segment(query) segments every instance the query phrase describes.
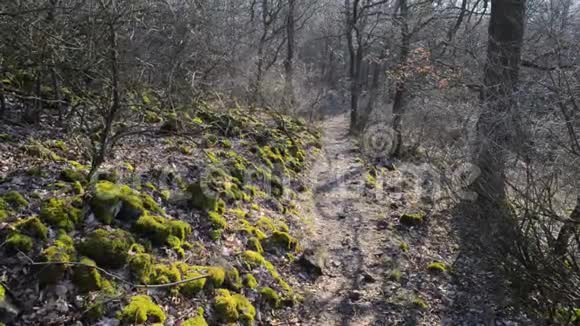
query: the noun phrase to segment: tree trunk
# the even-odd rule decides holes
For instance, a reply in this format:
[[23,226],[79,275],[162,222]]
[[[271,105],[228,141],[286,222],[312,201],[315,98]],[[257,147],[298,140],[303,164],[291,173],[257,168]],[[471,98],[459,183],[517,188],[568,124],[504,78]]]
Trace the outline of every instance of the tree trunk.
[[[509,122],[513,120],[508,116],[511,107],[517,105],[514,95],[518,81],[525,22],[525,0],[492,0],[488,39],[487,60],[484,75],[484,88],[481,95],[483,110],[477,123],[478,150],[476,154],[475,163],[481,171],[479,177],[475,180],[474,189],[478,195],[477,204],[481,214],[491,221],[505,222],[505,177],[504,173],[505,163],[505,147],[508,141]],[[492,228],[494,223],[489,223]]]
[[[406,85],[405,76],[400,76],[395,83],[395,92],[393,96],[392,117],[393,115],[392,125],[394,136],[391,152],[392,157],[400,157],[402,148],[402,118],[404,111],[404,103],[406,92]],[[407,61],[410,50],[410,39],[411,35],[409,30],[408,19],[409,10],[407,0],[400,0],[401,47],[399,57],[399,68],[402,69]]]
[[288,0],[288,13],[286,26],[287,38],[287,52],[286,59],[284,63],[285,73],[285,98],[287,102],[287,107],[291,109],[295,105],[295,101],[293,85],[293,60],[294,56],[295,36],[295,20],[294,16],[295,10],[295,0]]

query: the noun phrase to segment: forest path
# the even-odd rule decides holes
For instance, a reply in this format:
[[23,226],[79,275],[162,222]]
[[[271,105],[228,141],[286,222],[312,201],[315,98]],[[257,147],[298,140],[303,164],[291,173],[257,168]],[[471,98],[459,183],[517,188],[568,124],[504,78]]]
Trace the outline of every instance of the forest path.
[[383,288],[387,280],[384,258],[386,252],[384,246],[392,236],[389,231],[377,228],[378,224],[385,220],[384,207],[367,199],[364,179],[366,172],[362,161],[358,156],[359,150],[353,139],[348,134],[348,119],[346,115],[338,115],[328,119],[323,126],[323,150],[312,171],[314,204],[313,209],[315,235],[313,237],[318,246],[324,248],[326,264],[324,275],[318,278],[310,290],[312,296],[305,305],[308,312],[302,319],[303,325],[374,325],[380,320],[384,320],[385,307]]
[[[472,239],[478,235],[477,230],[469,230],[469,219],[454,212],[454,207],[441,207],[437,198],[429,190],[429,184],[437,183],[437,175],[430,174],[429,165],[422,162],[397,162],[397,167],[392,171],[383,170],[373,187],[368,187],[365,182],[368,171],[360,155],[360,148],[348,133],[349,120],[347,114],[330,117],[323,124],[323,149],[312,170],[311,176],[313,191],[310,207],[313,233],[305,239],[306,247],[314,248],[326,261],[323,275],[308,284],[305,290],[305,302],[291,324],[324,326],[329,325],[357,326],[382,325],[534,325],[530,320],[512,317],[512,311],[505,308],[505,292],[497,287],[496,281],[479,257],[470,250]],[[411,227],[400,225],[400,215],[407,213],[414,213],[420,210],[428,215],[421,225]],[[434,262],[444,262],[449,268],[449,272],[437,273],[429,272],[427,266]]]

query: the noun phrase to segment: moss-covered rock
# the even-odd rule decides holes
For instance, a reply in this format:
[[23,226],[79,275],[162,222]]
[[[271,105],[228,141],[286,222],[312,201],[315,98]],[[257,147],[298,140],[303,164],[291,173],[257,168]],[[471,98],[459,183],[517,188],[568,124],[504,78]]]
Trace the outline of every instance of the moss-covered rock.
[[97,229],[90,234],[86,239],[78,244],[78,249],[80,253],[94,260],[99,266],[103,266],[111,268],[119,268],[126,264],[128,257],[128,253],[134,240],[132,236],[127,232],[120,229],[115,229],[110,231],[105,229]]
[[[187,297],[192,297],[202,291],[205,286],[207,282],[207,278],[201,278],[182,284],[179,288],[179,292],[183,295]],[[183,270],[183,279],[191,279],[199,277],[204,275],[200,271],[190,267],[186,266]]]
[[186,222],[177,220],[170,220],[160,216],[145,214],[138,219],[134,226],[135,231],[151,240],[156,244],[161,245],[167,244],[173,247],[175,244],[171,237],[172,236],[183,242],[192,231],[190,224]]
[[2,195],[2,199],[13,208],[16,209],[27,207],[29,204],[28,200],[25,199],[23,195],[16,191],[8,191]]
[[267,248],[275,250],[280,249],[294,251],[298,250],[298,240],[290,235],[290,234],[286,232],[274,231],[271,236],[267,240]]
[[6,238],[5,243],[6,248],[16,252],[20,251],[27,254],[31,251],[34,246],[34,241],[31,237],[17,232],[13,232]]
[[96,263],[92,260],[88,258],[84,257],[79,262],[84,265],[79,265],[75,266],[72,279],[74,283],[79,289],[80,291],[85,293],[87,292],[99,290],[103,287],[103,280],[99,272],[96,268]]
[[243,284],[243,283],[238,270],[234,267],[228,267],[230,268],[226,268],[225,283],[228,287],[234,290],[238,290],[242,288]]
[[64,181],[73,183],[74,182],[79,182],[83,184],[87,182],[87,175],[82,171],[81,171],[74,169],[66,169],[62,170],[60,175],[60,179]]
[[74,198],[51,198],[42,204],[40,212],[40,218],[45,222],[51,225],[66,231],[72,231],[82,218],[81,210],[73,205],[75,202]]
[[259,292],[263,300],[270,305],[275,308],[276,308],[280,307],[281,303],[281,298],[279,294],[273,289],[269,287],[264,287],[259,290]]
[[106,224],[110,224],[114,218],[130,221],[137,220],[145,211],[143,200],[138,192],[125,185],[118,185],[108,181],[99,181],[94,186],[92,190],[92,197],[90,201],[90,205],[91,209],[97,218],[102,222]]
[[14,229],[20,232],[36,238],[40,240],[44,241],[48,240],[48,229],[37,217],[33,216],[16,222],[13,226]]
[[[45,249],[43,251],[41,256],[43,261],[48,262],[68,263],[74,261],[76,253],[72,238],[65,233],[61,232],[53,244]],[[50,264],[42,267],[38,274],[42,284],[53,284],[59,282],[64,277],[65,273],[69,270],[70,266],[66,264]]]
[[180,281],[181,279],[181,273],[176,264],[155,264],[152,269],[152,274],[151,272],[150,278],[151,284],[167,284]]
[[420,211],[416,213],[407,213],[403,214],[400,218],[400,223],[407,226],[417,226],[422,224],[423,223],[426,216],[425,212]]
[[143,295],[132,296],[130,303],[123,308],[117,315],[118,319],[128,324],[142,324],[148,322],[152,323],[157,322],[163,323],[166,319],[166,315],[161,307],[154,303],[150,296]]
[[258,283],[256,279],[253,275],[248,273],[249,274],[245,274],[243,278],[243,284],[250,289],[255,289],[258,287]]
[[201,182],[197,182],[190,185],[187,190],[191,197],[190,202],[192,207],[203,210],[212,211],[219,211],[218,202],[218,198],[211,194],[207,194],[207,191],[204,191],[204,187],[202,186]]
[[151,280],[151,275],[153,271],[153,267],[154,261],[153,257],[149,254],[145,253],[135,253],[128,258],[128,262],[130,270],[134,277],[138,279],[141,284],[150,284]]
[[213,305],[218,317],[224,322],[233,323],[240,321],[249,324],[253,323],[256,313],[256,311],[254,307],[248,299],[242,295],[238,294],[231,294],[227,289],[219,289],[214,299]]
[[208,326],[207,322],[204,317],[204,311],[201,307],[197,309],[197,314],[195,317],[188,319],[181,324],[181,326]]

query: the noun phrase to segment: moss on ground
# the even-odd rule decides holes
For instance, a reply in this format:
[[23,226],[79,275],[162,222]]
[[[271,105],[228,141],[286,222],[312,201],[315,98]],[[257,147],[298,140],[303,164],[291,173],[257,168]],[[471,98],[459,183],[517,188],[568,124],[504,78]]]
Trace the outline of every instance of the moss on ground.
[[134,241],[130,233],[120,229],[115,229],[110,231],[105,229],[97,229],[90,234],[86,239],[78,244],[77,247],[80,253],[94,260],[99,266],[103,266],[111,268],[119,268],[127,263],[128,255],[129,250]]
[[114,218],[131,221],[137,219],[144,213],[145,209],[142,196],[136,191],[125,185],[118,185],[108,181],[99,181],[94,186],[92,190],[92,197],[90,203],[91,210],[100,221],[106,224],[111,224]]
[[[45,249],[43,251],[41,256],[43,261],[48,262],[68,263],[74,261],[76,254],[72,238],[65,233],[61,232],[53,244]],[[66,264],[55,264],[51,265],[43,266],[38,275],[42,284],[54,284],[61,280],[70,266]]]
[[279,294],[273,289],[269,287],[264,287],[259,290],[259,292],[263,300],[270,305],[275,308],[279,308],[281,304],[281,298]]
[[76,200],[73,196],[72,198],[50,198],[41,205],[40,214],[40,218],[45,222],[55,227],[68,231],[72,231],[81,220],[82,218],[82,211],[73,204],[77,204]]
[[204,317],[204,311],[201,307],[197,309],[197,315],[194,317],[186,320],[180,325],[183,326],[208,326],[208,324]]
[[153,300],[148,295],[136,295],[131,298],[130,303],[123,308],[117,315],[118,319],[129,324],[142,324],[148,322],[154,323],[157,322],[162,323],[166,321],[166,316],[162,308],[153,302]]
[[445,263],[436,261],[427,265],[427,269],[429,272],[436,273],[445,273],[448,271],[448,267]]
[[72,279],[74,283],[79,289],[80,291],[85,293],[87,292],[101,290],[106,280],[102,278],[99,272],[96,268],[96,263],[92,260],[88,258],[84,257],[79,261],[84,266],[75,266],[73,275]]
[[279,284],[284,290],[290,293],[293,292],[291,288],[282,278],[275,268],[273,264],[264,258],[260,253],[253,251],[247,250],[242,253],[242,259],[246,266],[250,269],[263,266]]
[[219,319],[228,323],[234,323],[240,321],[247,324],[252,324],[256,315],[256,310],[249,300],[244,296],[240,294],[233,294],[229,291],[225,289],[218,289],[215,296],[213,305]]
[[17,191],[12,190],[14,191],[9,191],[3,194],[2,197],[5,203],[6,203],[15,209],[20,209],[28,206],[29,204],[28,200],[26,200],[22,194]]
[[400,218],[400,223],[407,226],[417,226],[422,224],[423,223],[426,216],[425,212],[419,211],[421,212],[413,213],[407,213],[403,214]]
[[243,278],[243,284],[250,289],[255,289],[258,287],[258,283],[256,279],[253,275],[248,273],[249,274],[245,274]]

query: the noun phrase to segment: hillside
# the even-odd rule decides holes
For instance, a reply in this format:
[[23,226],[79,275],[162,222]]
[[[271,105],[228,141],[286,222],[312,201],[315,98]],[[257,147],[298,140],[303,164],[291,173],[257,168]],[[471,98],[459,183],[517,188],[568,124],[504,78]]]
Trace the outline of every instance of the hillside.
[[93,180],[87,180],[88,164],[81,144],[74,139],[63,139],[59,130],[36,131],[12,125],[4,126],[1,145],[2,246],[3,302],[0,315],[5,323],[59,325],[81,320],[88,324],[108,324],[107,320],[117,318],[127,323],[158,322],[187,325],[201,325],[204,318],[210,323],[262,320],[269,320],[271,310],[301,302],[300,292],[294,292],[289,270],[301,252],[300,241],[295,237],[303,234],[306,223],[297,199],[299,194],[308,191],[304,183],[304,176],[320,146],[318,133],[300,121],[261,110],[248,111],[237,108],[221,111],[204,104],[188,112],[159,116],[151,112],[145,119],[146,133],[126,137]]

